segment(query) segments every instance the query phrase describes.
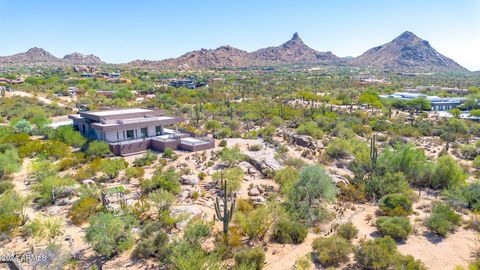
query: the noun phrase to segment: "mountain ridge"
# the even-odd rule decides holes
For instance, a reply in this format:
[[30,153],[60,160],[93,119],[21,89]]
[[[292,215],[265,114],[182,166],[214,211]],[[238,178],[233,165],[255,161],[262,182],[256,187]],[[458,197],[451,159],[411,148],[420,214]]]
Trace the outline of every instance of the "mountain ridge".
[[[143,68],[151,67],[161,69],[197,69],[220,68],[243,68],[295,64],[309,64],[331,66],[348,66],[399,72],[469,72],[468,70],[449,58],[439,53],[431,46],[429,42],[420,38],[410,31],[406,31],[389,42],[372,48],[357,57],[339,57],[329,51],[321,52],[310,47],[304,43],[296,31],[289,40],[277,46],[262,48],[249,52],[228,45],[224,45],[214,49],[201,49],[188,52],[178,57],[159,60],[136,60],[120,65]],[[89,64],[95,65],[107,64],[98,57],[92,54],[86,55],[77,52],[66,55],[62,58],[58,58],[41,48],[33,47],[25,52],[12,55],[0,57],[0,65],[17,65],[21,64],[40,65]]]

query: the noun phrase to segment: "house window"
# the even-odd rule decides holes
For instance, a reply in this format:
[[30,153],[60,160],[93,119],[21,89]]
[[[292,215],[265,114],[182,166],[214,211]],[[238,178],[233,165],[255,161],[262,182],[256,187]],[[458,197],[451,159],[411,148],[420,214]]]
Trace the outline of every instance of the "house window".
[[144,138],[148,137],[148,133],[147,128],[142,128],[140,129],[141,133],[141,137]]
[[127,139],[134,139],[134,130],[128,130],[126,131]]
[[82,124],[82,133],[86,133],[86,128],[85,124]]
[[156,126],[155,128],[156,134],[157,136],[162,135],[163,135],[163,130],[162,126]]

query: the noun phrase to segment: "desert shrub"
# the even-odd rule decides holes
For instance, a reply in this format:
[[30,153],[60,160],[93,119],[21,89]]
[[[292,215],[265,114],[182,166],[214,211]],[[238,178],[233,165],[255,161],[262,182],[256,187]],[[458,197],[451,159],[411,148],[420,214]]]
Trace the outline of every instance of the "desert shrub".
[[149,258],[151,257],[159,259],[161,261],[167,258],[168,254],[168,236],[166,232],[159,222],[151,221],[145,224],[140,233],[140,239],[135,248],[132,255],[137,258]]
[[270,230],[273,224],[281,218],[282,210],[278,203],[270,202],[265,205],[255,208],[247,212],[237,212],[235,217],[235,221],[239,226],[239,228],[242,234],[248,237],[249,240],[263,240],[267,234]]
[[25,206],[28,200],[13,190],[8,190],[0,195],[0,233],[11,234],[13,230],[22,225],[26,221],[26,217],[24,214]]
[[[223,171],[223,178],[227,183],[227,191],[230,192],[234,192],[240,189],[244,177],[244,173],[242,169],[238,168],[228,168],[224,170]],[[222,172],[220,171],[216,171],[216,172],[212,174],[212,179],[216,181],[221,181],[222,176]]]
[[238,198],[236,204],[236,209],[241,212],[243,213],[247,213],[254,209],[254,205],[252,201],[250,199]]
[[141,167],[129,167],[125,169],[125,174],[127,178],[132,179],[130,178],[135,178],[139,179],[143,177],[145,173],[145,170]]
[[0,181],[0,195],[9,190],[12,190],[14,188],[14,184],[12,182],[6,181]]
[[114,158],[110,159],[104,159],[102,160],[100,165],[100,169],[109,179],[113,179],[117,177],[118,177],[120,171],[124,169],[128,166],[128,162],[123,158]]
[[163,153],[163,157],[166,158],[170,158],[170,159],[174,157],[175,153],[173,149],[169,148],[166,148]]
[[319,127],[317,123],[312,121],[308,121],[310,122],[306,122],[299,125],[296,130],[298,134],[303,135],[307,135],[312,137],[316,139],[321,139],[319,138],[323,137],[323,130]]
[[407,194],[410,190],[408,182],[402,172],[391,173],[389,172],[384,175],[374,175],[366,181],[365,185],[365,189],[369,196],[373,198],[380,198],[385,195],[396,193]]
[[434,232],[442,236],[447,236],[449,232],[451,232],[454,228],[460,224],[461,220],[461,216],[454,211],[450,206],[444,203],[439,203],[434,205],[430,216],[427,220],[426,224],[429,229]]
[[41,206],[44,206],[52,204],[55,202],[55,198],[51,195],[54,193],[56,198],[62,197],[67,190],[76,183],[73,179],[67,178],[63,178],[55,176],[49,176],[33,186],[33,190],[38,194],[36,198],[37,203]]
[[76,168],[78,167],[86,161],[85,158],[84,153],[78,152],[80,153],[72,153],[67,156],[59,161],[56,165],[59,171],[63,171],[72,168]]
[[[4,149],[4,151],[0,151],[0,180],[5,178],[11,174],[17,171],[20,167],[20,158],[18,154],[16,149],[13,147],[12,148],[8,147],[7,149]],[[11,146],[13,145],[9,144],[7,144]]]
[[349,221],[340,225],[337,229],[337,234],[342,237],[348,240],[352,240],[353,239],[357,236],[358,232],[358,230],[353,223]]
[[432,179],[432,184],[431,182],[432,187],[439,188],[451,188],[459,185],[464,184],[465,180],[466,180],[467,176],[463,170],[460,166],[450,155],[445,155],[438,158],[435,165],[435,170]]
[[338,184],[340,196],[342,200],[347,201],[359,203],[363,203],[367,202],[367,194],[365,190],[365,184],[363,183],[354,184],[352,183],[344,184],[346,183],[340,183]]
[[431,164],[426,157],[423,151],[415,149],[414,145],[408,144],[396,144],[393,149],[387,148],[380,154],[377,163],[377,168],[376,172],[380,175],[384,175],[388,172],[394,173],[398,172],[402,172],[410,183],[417,186],[429,184],[429,181],[431,177],[430,172],[431,168]]
[[396,240],[406,240],[408,236],[412,230],[409,219],[405,217],[378,217],[376,224],[377,228],[381,234],[385,236],[389,236]]
[[353,150],[353,146],[349,140],[341,139],[335,139],[330,142],[326,148],[326,152],[329,157],[336,159],[340,159],[345,158],[351,155]]
[[87,141],[85,137],[81,135],[78,131],[74,130],[72,126],[61,126],[56,129],[52,129],[48,134],[49,139],[62,141],[63,142],[69,145],[80,148],[84,146],[86,142]]
[[395,269],[404,270],[402,269],[409,270],[427,270],[428,268],[424,265],[422,261],[418,260],[416,260],[413,256],[409,255],[404,256],[404,255],[399,254],[395,257],[395,261],[394,263]]
[[99,203],[97,199],[90,197],[84,197],[74,203],[70,211],[69,216],[72,222],[77,225],[80,225],[87,221],[92,216],[98,211],[99,207]]
[[250,145],[248,148],[249,151],[258,151],[262,150],[263,146],[260,144],[253,144],[255,145]]
[[19,147],[19,155],[22,157],[35,157],[33,156],[47,157],[55,159],[59,159],[65,156],[65,153],[69,152],[70,148],[68,145],[60,141],[52,140],[43,141],[33,140],[35,141],[30,141],[24,145]]
[[221,140],[219,143],[219,147],[223,147],[227,146],[227,141],[225,140]]
[[291,191],[293,187],[298,180],[299,176],[299,174],[298,170],[293,167],[289,166],[282,169],[276,171],[274,176],[274,180],[281,186],[281,190],[283,194],[289,194]]
[[265,258],[265,252],[259,247],[255,247],[257,248],[249,248],[243,249],[235,253],[234,258],[235,263],[235,267],[245,266],[249,266],[253,270],[253,269],[258,270],[262,269],[264,264]]
[[316,257],[320,263],[324,266],[329,266],[344,262],[344,261],[348,260],[348,256],[352,251],[353,247],[349,241],[342,237],[337,235],[332,236],[319,238],[313,241],[312,248],[316,253]]
[[299,220],[304,222],[308,226],[314,224],[322,219],[322,208],[315,204],[319,202],[330,202],[335,200],[337,192],[337,189],[331,178],[322,166],[318,165],[311,165],[303,168],[300,173],[299,178],[288,195],[287,207]]
[[232,167],[234,166],[240,161],[244,158],[244,156],[241,152],[239,146],[235,146],[231,148],[225,147],[221,150],[219,154],[221,161],[225,163],[227,166]]
[[464,159],[473,160],[478,155],[478,151],[475,145],[469,144],[467,145],[462,145],[460,148],[460,152],[462,156]]
[[108,144],[106,142],[94,140],[89,143],[88,146],[87,150],[85,152],[86,156],[90,158],[94,158],[103,157],[101,158],[108,156],[112,154]]
[[392,216],[406,216],[412,213],[412,203],[410,199],[406,196],[402,194],[390,194],[386,195],[380,199],[379,204],[380,208],[385,215]]
[[100,213],[90,218],[90,224],[86,231],[85,239],[91,246],[96,253],[102,256],[108,257],[128,249],[133,245],[133,239],[131,233],[131,228],[134,223],[134,221],[131,216],[121,216],[123,217],[116,216],[111,213]]
[[273,229],[273,234],[272,236],[273,240],[279,243],[284,244],[288,243],[289,244],[298,244],[303,242],[306,237],[308,233],[307,228],[303,225],[295,221],[283,219],[276,223]]
[[395,241],[391,238],[387,236],[382,238],[377,238],[373,240],[369,240],[361,243],[359,248],[355,252],[355,258],[359,265],[364,269],[387,269],[395,260],[397,251],[397,247]]
[[157,160],[157,155],[151,151],[149,149],[142,157],[134,159],[133,166],[139,167],[148,166],[152,164]]
[[480,155],[476,157],[473,162],[473,166],[478,170],[480,170]]
[[159,173],[154,175],[151,179],[147,179],[141,182],[141,186],[142,192],[148,193],[158,189],[163,189],[177,194],[180,190],[180,186],[179,177],[173,169],[169,169],[166,173]]

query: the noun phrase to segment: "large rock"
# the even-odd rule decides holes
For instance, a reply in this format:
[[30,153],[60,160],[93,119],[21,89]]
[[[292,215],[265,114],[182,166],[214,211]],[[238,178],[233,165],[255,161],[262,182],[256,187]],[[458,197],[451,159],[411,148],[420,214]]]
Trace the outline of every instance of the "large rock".
[[269,147],[265,147],[262,151],[245,151],[245,155],[247,156],[247,161],[264,175],[268,175],[272,172],[284,168],[275,158],[275,153],[276,153],[275,149]]
[[251,196],[259,196],[261,193],[257,187],[254,187],[248,191],[248,195]]
[[197,175],[183,175],[180,180],[181,184],[184,185],[196,185],[198,184],[200,180]]

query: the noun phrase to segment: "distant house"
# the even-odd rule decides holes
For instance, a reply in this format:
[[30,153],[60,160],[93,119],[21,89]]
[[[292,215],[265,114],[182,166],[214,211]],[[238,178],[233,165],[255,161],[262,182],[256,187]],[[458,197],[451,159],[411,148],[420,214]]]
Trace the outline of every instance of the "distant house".
[[380,95],[381,98],[391,98],[401,100],[413,100],[419,98],[425,98],[430,102],[432,111],[446,111],[455,108],[459,106],[463,103],[464,98],[455,98],[451,97],[447,98],[443,98],[436,96],[429,96],[424,94],[404,92],[397,92],[390,95]]
[[193,89],[205,86],[208,85],[204,82],[198,82],[194,81],[191,79],[184,79],[182,80],[174,80],[169,82],[169,85],[177,88],[180,87],[185,87],[191,89]]
[[88,138],[107,142],[115,155],[125,155],[142,152],[148,149],[163,151],[167,148],[184,150],[189,151],[196,151],[209,149],[214,147],[214,143],[213,139],[205,137],[198,137],[191,134],[181,132],[166,127],[175,125],[183,121],[183,118],[169,116],[165,116],[163,111],[137,108],[132,109],[126,109],[88,112],[90,111],[85,111],[75,115],[69,115],[69,118],[73,120],[73,126],[77,130],[84,136]]

